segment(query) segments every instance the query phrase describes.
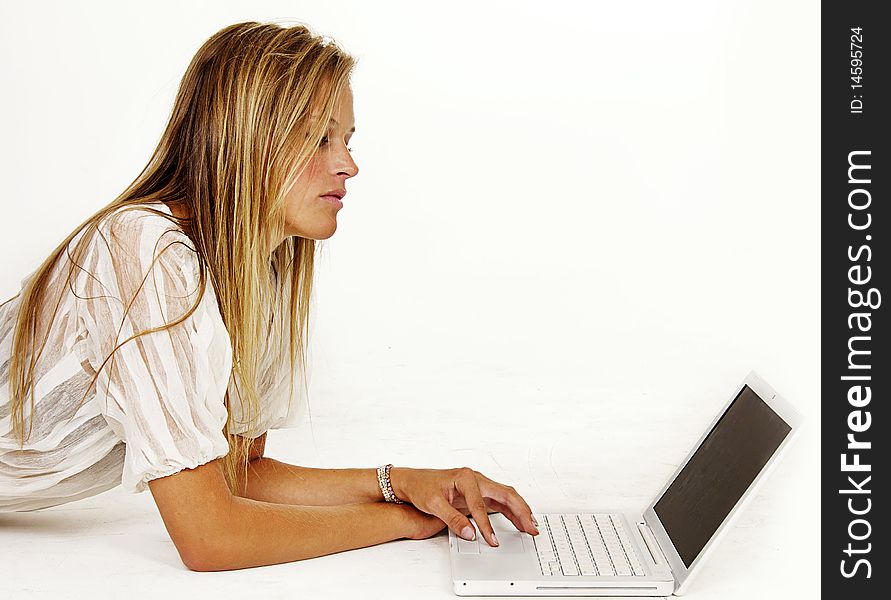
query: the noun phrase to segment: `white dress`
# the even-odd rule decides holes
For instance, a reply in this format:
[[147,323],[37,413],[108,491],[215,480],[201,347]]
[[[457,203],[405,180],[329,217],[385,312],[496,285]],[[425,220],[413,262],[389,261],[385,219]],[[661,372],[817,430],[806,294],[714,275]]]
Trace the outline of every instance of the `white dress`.
[[[169,330],[151,333],[122,344],[91,387],[89,382],[113,347],[134,333],[161,326],[185,313],[197,297],[199,266],[192,242],[173,222],[148,210],[119,210],[99,223],[103,236],[93,236],[71,286],[77,295],[66,289],[37,366],[33,429],[23,448],[14,434],[10,412],[8,365],[20,295],[0,306],[0,511],[31,511],[89,497],[120,485],[134,494],[146,490],[148,481],[208,462],[229,452],[223,429],[227,418],[224,395],[228,387],[235,419],[240,420],[229,338],[209,277],[196,312]],[[292,377],[271,371],[271,351],[266,351],[257,377],[262,403],[260,423],[250,432],[243,423],[230,432],[254,438],[271,429],[297,426],[297,411],[292,406]],[[55,267],[49,299],[53,305],[69,268],[65,256]],[[26,397],[24,411],[26,434],[30,420],[31,403]],[[171,214],[164,204],[152,204],[155,209]],[[134,300],[125,316],[125,302]]]

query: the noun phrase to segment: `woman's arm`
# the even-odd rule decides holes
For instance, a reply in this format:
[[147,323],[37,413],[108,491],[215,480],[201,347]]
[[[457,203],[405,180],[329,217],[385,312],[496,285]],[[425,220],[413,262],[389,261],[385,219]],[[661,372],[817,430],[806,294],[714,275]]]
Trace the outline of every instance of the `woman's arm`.
[[239,481],[237,496],[244,498],[271,503],[310,506],[324,506],[383,501],[383,496],[379,485],[375,468],[326,469],[297,466],[266,457],[259,457],[249,463],[247,481]]
[[384,503],[349,504],[338,506],[295,506],[270,503],[232,496],[225,535],[217,539],[212,551],[203,554],[210,560],[187,565],[194,571],[222,571],[290,562],[374,545],[411,536],[409,532],[416,517],[409,516],[408,511],[417,511],[412,506]]
[[[499,545],[487,514],[493,511],[501,513],[513,523],[518,530],[534,535],[540,534],[529,506],[514,488],[497,482],[467,467],[454,469],[418,469],[392,467],[390,474],[395,495],[423,513],[438,518],[432,520],[430,524],[445,523],[458,535],[467,539],[474,539],[474,529],[467,517],[467,508],[475,519],[481,531],[491,546]],[[384,498],[377,480],[377,469],[324,469],[301,467],[262,457],[265,441],[265,434],[256,447],[258,458],[249,464],[247,482],[239,481],[236,496],[271,503],[291,505],[318,506],[359,503],[379,503]]]
[[335,506],[296,506],[271,503],[233,496],[226,485],[219,458],[192,469],[185,469],[172,475],[151,480],[148,484],[168,532],[186,566],[194,571],[219,571],[290,562],[372,545],[407,537],[421,539],[439,531],[446,525],[437,518],[425,514],[410,505],[381,502]]
[[376,468],[325,469],[302,467],[264,457],[267,432],[252,441],[249,453],[250,460],[247,481],[243,479],[242,471],[237,471],[239,481],[236,496],[261,501],[282,504],[320,506],[382,501],[383,497],[377,479]]

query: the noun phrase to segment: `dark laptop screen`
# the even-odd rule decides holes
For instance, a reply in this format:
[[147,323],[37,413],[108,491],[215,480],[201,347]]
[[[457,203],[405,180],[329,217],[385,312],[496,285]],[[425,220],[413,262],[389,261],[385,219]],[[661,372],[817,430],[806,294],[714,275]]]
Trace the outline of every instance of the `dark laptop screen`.
[[676,478],[655,505],[654,510],[684,563],[688,568],[790,432],[792,428],[778,415],[748,386],[744,387]]

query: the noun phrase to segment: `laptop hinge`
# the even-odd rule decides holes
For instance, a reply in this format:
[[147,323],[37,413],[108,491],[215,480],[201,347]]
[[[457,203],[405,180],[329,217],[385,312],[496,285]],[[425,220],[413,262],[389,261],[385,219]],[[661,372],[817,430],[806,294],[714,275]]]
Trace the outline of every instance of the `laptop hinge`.
[[661,565],[668,566],[663,554],[658,544],[649,527],[646,523],[637,523],[642,537],[654,563],[657,565]]

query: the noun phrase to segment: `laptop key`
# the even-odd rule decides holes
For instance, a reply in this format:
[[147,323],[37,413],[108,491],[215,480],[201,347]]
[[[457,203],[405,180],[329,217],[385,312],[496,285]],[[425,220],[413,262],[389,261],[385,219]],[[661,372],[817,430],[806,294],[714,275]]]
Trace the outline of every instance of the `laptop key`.
[[575,562],[571,552],[571,550],[566,550],[562,551],[558,551],[558,562],[564,567],[564,571],[567,570],[571,570],[570,567],[575,568]]
[[634,548],[633,542],[632,541],[621,521],[617,518],[614,522],[615,523],[619,538],[626,552],[634,576],[643,576],[644,574],[642,565]]
[[539,535],[533,538],[535,546],[537,551],[551,551],[553,547],[551,540],[547,533],[541,528]]
[[623,550],[618,545],[616,541],[616,545],[608,544],[609,552],[614,567],[617,575],[622,576],[629,576],[632,574],[630,566],[625,557]]
[[596,575],[596,568],[592,560],[584,560],[578,562],[578,567],[582,575]]
[[598,571],[598,575],[603,576],[612,576],[615,574],[612,568],[612,566],[608,558],[604,555],[595,555],[594,560],[596,566]]
[[619,576],[631,576],[632,572],[630,568],[627,564],[625,564],[616,567],[618,577]]

